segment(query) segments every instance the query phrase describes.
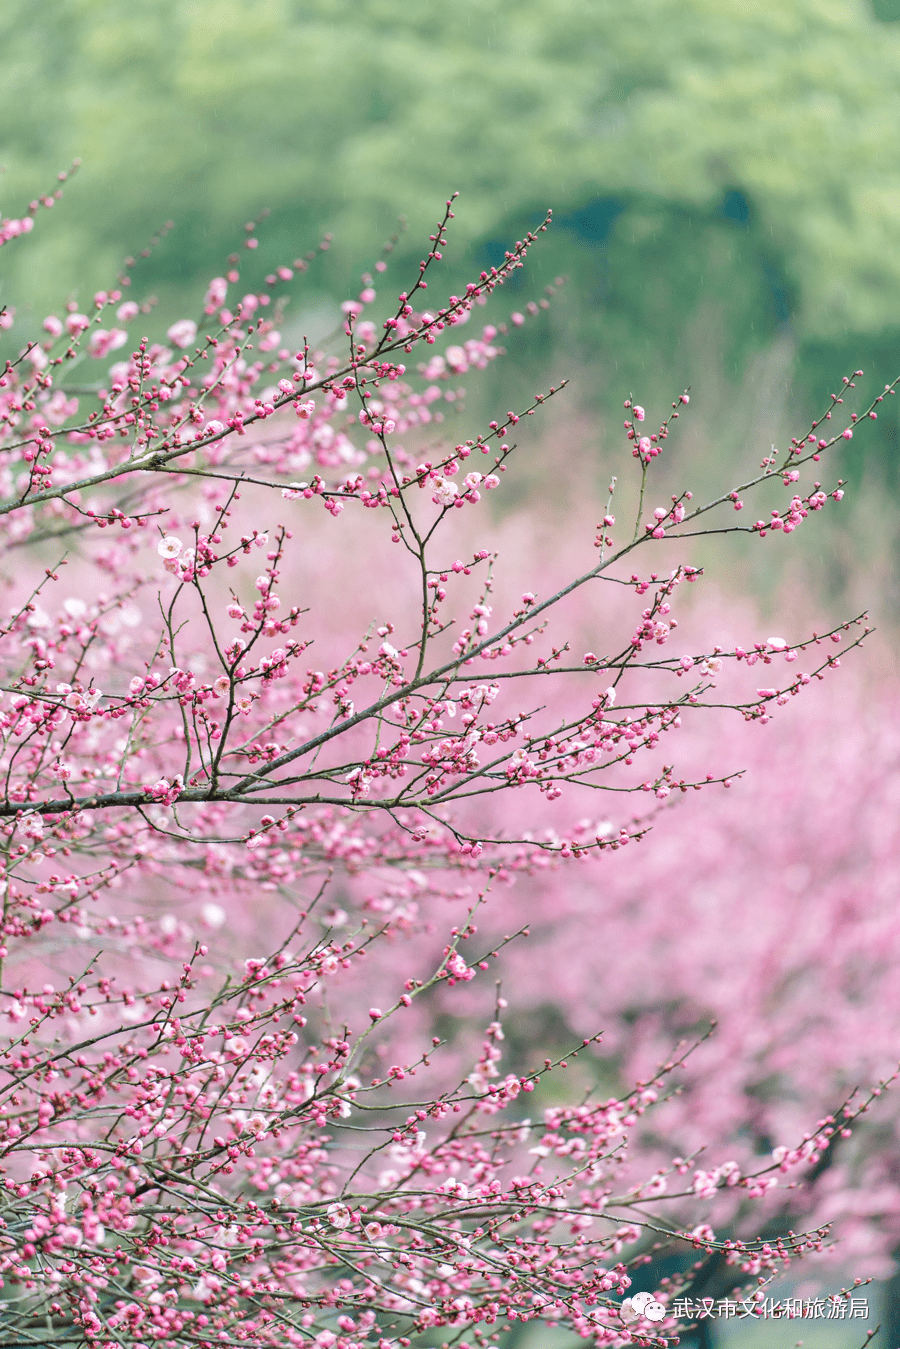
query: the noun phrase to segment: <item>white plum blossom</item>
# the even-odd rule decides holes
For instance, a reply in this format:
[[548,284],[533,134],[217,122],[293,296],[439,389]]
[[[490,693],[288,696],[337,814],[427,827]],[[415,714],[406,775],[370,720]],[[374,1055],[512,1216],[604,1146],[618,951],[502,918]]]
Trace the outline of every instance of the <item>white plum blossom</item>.
[[99,689],[92,688],[83,692],[66,683],[59,683],[56,687],[57,692],[64,698],[65,707],[73,711],[92,711],[102,694]]
[[191,1297],[202,1302],[208,1302],[222,1286],[222,1280],[215,1275],[206,1272],[198,1280],[191,1292]]
[[641,1186],[641,1193],[643,1197],[654,1197],[666,1192],[667,1186],[667,1181],[664,1173],[658,1172]]
[[435,481],[435,489],[433,499],[435,503],[444,506],[450,506],[455,502],[458,497],[459,493],[457,486],[443,478],[439,477]]
[[437,1185],[437,1192],[449,1195],[462,1200],[468,1199],[469,1195],[469,1190],[467,1185],[453,1176]]
[[187,319],[177,321],[167,331],[167,337],[172,344],[181,349],[188,347],[197,337],[197,326],[194,321]]
[[355,796],[364,797],[368,795],[371,785],[372,777],[361,768],[356,768],[346,775],[344,781],[351,785]]
[[39,841],[43,839],[44,833],[44,822],[42,816],[35,812],[28,812],[20,819],[20,826],[25,836],[35,841]]
[[205,298],[205,305],[207,308],[207,312],[212,312],[223,304],[226,297],[228,284],[226,279],[222,277],[216,277],[210,281]]
[[448,347],[446,354],[446,363],[454,373],[465,373],[468,369],[468,361],[464,348],[458,345]]
[[183,546],[181,540],[172,535],[167,535],[160,540],[157,550],[159,555],[165,559],[174,559],[180,554]]
[[101,328],[94,331],[88,343],[88,353],[96,359],[100,359],[123,346],[127,340],[128,334],[124,330],[115,328],[107,330]]

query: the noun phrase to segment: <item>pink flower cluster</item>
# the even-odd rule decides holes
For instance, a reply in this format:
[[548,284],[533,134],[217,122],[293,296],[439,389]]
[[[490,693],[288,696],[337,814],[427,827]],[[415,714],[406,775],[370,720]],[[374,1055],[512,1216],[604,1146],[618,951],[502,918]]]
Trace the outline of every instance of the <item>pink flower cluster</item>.
[[[485,927],[493,890],[568,862],[598,866],[647,832],[650,820],[624,805],[732,780],[719,768],[676,769],[668,747],[724,675],[733,678],[724,705],[759,724],[838,663],[815,635],[742,647],[714,640],[670,654],[676,592],[698,569],[657,552],[733,501],[728,492],[699,507],[685,491],[642,529],[647,474],[687,394],[654,437],[636,439],[641,481],[612,513],[612,489],[597,539],[583,529],[579,564],[551,587],[535,567],[506,593],[485,498],[515,463],[512,430],[564,387],[559,383],[466,437],[444,429],[463,392],[454,380],[498,357],[499,322],[461,343],[457,332],[522,265],[548,221],[441,306],[424,307],[454,217],[450,200],[413,281],[378,322],[370,273],[331,345],[292,350],[277,328],[278,292],[304,274],[307,259],[282,264],[239,300],[239,255],[210,283],[199,315],[169,323],[166,345],[121,330],[147,311],[123,295],[133,277],[44,323],[46,338],[12,351],[0,379],[0,535],[22,561],[0,633],[1,894],[0,1257],[7,1333],[106,1346],[187,1342],[395,1349],[434,1327],[487,1343],[497,1326],[537,1320],[616,1347],[677,1330],[668,1305],[691,1281],[673,1276],[656,1293],[664,1318],[650,1334],[625,1326],[621,1302],[668,1205],[675,1244],[719,1253],[738,1284],[824,1246],[824,1222],[807,1234],[722,1240],[696,1223],[696,1205],[725,1192],[760,1201],[787,1169],[799,1176],[833,1145],[834,1119],[786,1143],[787,1153],[695,1168],[680,1157],[656,1158],[634,1185],[624,1184],[627,1144],[688,1055],[668,1052],[630,1087],[600,1096],[552,1084],[597,1068],[598,1034],[580,1033],[563,1056],[510,1053],[511,1020],[497,991],[478,1046],[435,1033],[434,1006],[462,1025],[508,945],[527,932],[527,914],[500,937]],[[793,514],[815,513],[842,490],[797,484],[833,441],[800,441],[742,492],[791,485]],[[575,648],[563,601],[597,594],[604,578],[643,606]],[[64,377],[85,350],[101,363],[123,346],[94,396],[70,393]],[[864,616],[831,632],[849,652],[867,633]],[[775,663],[773,688],[757,690],[746,666]],[[600,788],[614,792],[611,821],[586,810]],[[71,556],[48,569],[46,544],[64,540]],[[439,348],[413,372],[405,359],[423,346]],[[517,803],[509,823],[491,809],[496,798]],[[454,899],[466,912],[450,925],[440,916]],[[802,652],[808,671],[776,676]],[[874,1095],[844,1112],[846,1130]]]

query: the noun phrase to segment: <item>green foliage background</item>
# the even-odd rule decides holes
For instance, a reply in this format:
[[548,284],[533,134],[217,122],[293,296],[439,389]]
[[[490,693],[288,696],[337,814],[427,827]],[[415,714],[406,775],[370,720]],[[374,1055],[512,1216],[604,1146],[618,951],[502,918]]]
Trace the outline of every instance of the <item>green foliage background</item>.
[[[27,244],[4,248],[0,299],[16,305],[26,325],[75,294],[109,285],[125,254],[139,249],[167,217],[177,224],[138,280],[193,312],[207,276],[221,272],[247,221],[269,206],[258,266],[292,258],[333,229],[337,242],[312,286],[344,299],[347,275],[370,263],[401,212],[410,218],[400,254],[414,261],[450,190],[462,192],[447,268],[449,287],[464,279],[456,258],[483,265],[552,205],[557,223],[523,287],[523,299],[560,271],[571,277],[559,318],[547,320],[558,348],[597,371],[591,387],[613,407],[632,386],[647,397],[704,377],[712,361],[726,382],[740,383],[755,355],[778,340],[788,343],[794,402],[820,401],[848,365],[862,364],[887,381],[900,366],[900,24],[891,24],[893,0],[542,0],[60,0],[5,0],[0,17],[3,214],[14,214],[77,155],[84,168]],[[886,416],[877,431],[890,459],[897,426]],[[536,363],[547,333],[530,338]]]

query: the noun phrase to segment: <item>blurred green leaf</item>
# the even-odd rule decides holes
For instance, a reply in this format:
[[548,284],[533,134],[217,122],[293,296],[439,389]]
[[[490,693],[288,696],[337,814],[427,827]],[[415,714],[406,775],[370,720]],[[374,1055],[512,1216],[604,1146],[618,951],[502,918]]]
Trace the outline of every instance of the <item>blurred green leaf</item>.
[[562,225],[536,264],[542,280],[571,271],[570,347],[600,358],[615,376],[683,368],[685,323],[715,327],[728,372],[789,321],[798,347],[819,349],[893,330],[900,307],[900,156],[900,30],[881,25],[890,0],[720,0],[508,0],[417,0],[219,0],[213,7],[188,0],[6,0],[0,19],[5,68],[0,103],[8,172],[2,186],[5,215],[53,184],[55,173],[77,154],[85,168],[25,247],[4,248],[0,297],[36,319],[75,294],[109,285],[125,253],[135,251],[171,216],[177,227],[142,272],[143,284],[195,306],[204,277],[219,272],[261,206],[272,208],[264,233],[266,267],[306,251],[326,228],[336,231],[339,266],[327,259],[316,285],[334,291],[346,286],[346,265],[367,266],[402,211],[413,225],[399,252],[413,262],[449,191],[462,192],[447,262],[448,285],[462,279],[455,260],[480,248],[483,259],[552,204]]

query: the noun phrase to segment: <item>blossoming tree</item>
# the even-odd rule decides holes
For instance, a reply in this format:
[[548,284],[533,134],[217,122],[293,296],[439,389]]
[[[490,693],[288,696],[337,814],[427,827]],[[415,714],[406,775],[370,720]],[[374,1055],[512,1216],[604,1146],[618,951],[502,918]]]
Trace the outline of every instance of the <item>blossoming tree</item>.
[[[563,1057],[504,1067],[504,997],[497,989],[474,1061],[463,1062],[431,1016],[435,1003],[483,984],[519,931],[478,937],[504,867],[531,875],[573,860],[587,866],[641,838],[668,796],[730,783],[728,765],[681,774],[668,747],[697,711],[716,700],[763,724],[866,636],[865,615],[821,635],[673,653],[677,593],[701,573],[672,550],[711,530],[785,536],[843,495],[815,477],[823,456],[854,433],[842,405],[854,375],[804,437],[704,505],[686,491],[652,507],[655,463],[690,400],[684,392],[652,434],[644,410],[628,398],[623,442],[635,489],[612,482],[579,568],[542,594],[549,569],[533,557],[527,587],[509,600],[484,501],[514,465],[515,437],[561,384],[462,438],[446,432],[461,376],[496,359],[507,324],[473,322],[548,227],[549,219],[457,295],[425,308],[453,215],[450,201],[413,280],[379,321],[373,267],[333,344],[289,343],[280,335],[289,288],[316,255],[283,263],[240,299],[240,254],[209,286],[200,318],[173,321],[164,345],[139,337],[129,267],[112,290],[43,320],[44,336],[12,348],[0,380],[0,529],[12,565],[2,639],[3,1014],[8,1025],[0,1084],[0,1344],[403,1346],[425,1333],[462,1347],[490,1343],[515,1323],[563,1324],[596,1344],[663,1344],[678,1332],[677,1297],[691,1286],[691,1269],[662,1281],[651,1298],[627,1296],[636,1269],[662,1247],[719,1254],[740,1278],[752,1314],[770,1272],[827,1240],[824,1224],[805,1234],[721,1239],[696,1217],[697,1168],[680,1155],[635,1178],[627,1161],[628,1137],[691,1053],[690,1042],[668,1051],[623,1095],[570,1098],[563,1069],[597,1061],[599,1034],[584,1032]],[[762,1201],[779,1175],[813,1166],[873,1097],[812,1121],[777,1160],[703,1168],[705,1189]],[[574,598],[605,596],[607,584],[635,604],[621,633],[621,604],[595,622],[595,650],[577,651],[566,628]],[[446,895],[463,903],[431,966],[416,966],[402,933],[439,920]],[[40,202],[0,227],[3,243],[27,233]],[[751,525],[739,513],[753,491],[778,501]],[[517,803],[503,828],[493,802]],[[596,791],[615,803],[597,814]]]

